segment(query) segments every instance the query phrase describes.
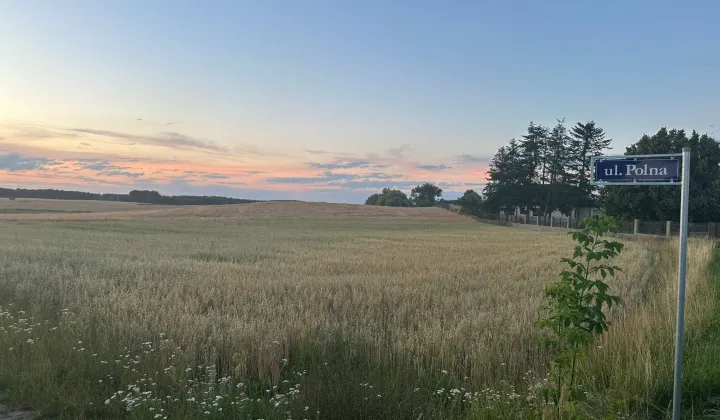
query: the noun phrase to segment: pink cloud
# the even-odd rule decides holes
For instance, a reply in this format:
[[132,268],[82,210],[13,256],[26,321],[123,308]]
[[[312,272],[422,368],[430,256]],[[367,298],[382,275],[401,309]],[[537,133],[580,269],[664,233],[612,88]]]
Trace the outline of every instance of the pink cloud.
[[[207,140],[176,133],[169,135],[141,135],[94,129],[65,129],[23,126],[27,129],[15,138],[18,128],[4,132],[0,125],[0,174],[8,185],[53,187],[61,185],[82,189],[89,186],[108,188],[131,188],[138,185],[166,186],[181,183],[198,187],[243,187],[274,192],[337,191],[378,190],[384,186],[409,189],[417,183],[428,182],[441,183],[446,191],[462,192],[470,185],[479,185],[486,182],[487,160],[470,155],[461,155],[426,163],[413,157],[413,148],[407,145],[361,156],[355,154],[317,150],[302,151],[265,152],[262,147],[251,145],[229,147]],[[149,148],[143,151],[130,147],[121,147],[113,143],[103,143],[107,138],[133,142]],[[8,157],[4,168],[1,157],[13,155],[12,160]]]

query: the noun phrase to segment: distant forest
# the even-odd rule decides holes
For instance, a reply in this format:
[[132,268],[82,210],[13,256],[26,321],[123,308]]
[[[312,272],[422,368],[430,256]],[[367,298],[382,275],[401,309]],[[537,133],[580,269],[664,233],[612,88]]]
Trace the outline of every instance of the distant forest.
[[135,190],[131,191],[127,194],[95,193],[76,191],[70,191],[54,189],[16,189],[0,188],[0,198],[32,198],[53,199],[76,200],[92,200],[109,201],[132,202],[154,204],[177,205],[205,205],[238,204],[258,202],[261,200],[238,199],[216,196],[165,196],[156,191],[144,190]]

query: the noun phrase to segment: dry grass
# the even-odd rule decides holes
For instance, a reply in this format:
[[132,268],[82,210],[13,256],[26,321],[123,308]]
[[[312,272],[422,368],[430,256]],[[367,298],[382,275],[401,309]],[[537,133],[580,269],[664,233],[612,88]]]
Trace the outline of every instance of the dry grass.
[[[658,413],[668,409],[671,402],[674,346],[674,334],[676,326],[678,240],[645,239],[649,246],[657,250],[651,258],[653,269],[646,274],[650,279],[648,286],[640,295],[642,304],[634,306],[624,305],[618,320],[610,332],[599,344],[589,361],[587,375],[592,378],[594,389],[616,390],[609,395],[602,396],[614,403],[620,401],[636,409],[642,408],[648,418],[657,418]],[[686,291],[686,342],[691,343],[703,340],[702,334],[709,324],[717,307],[717,298],[714,289],[709,281],[710,268],[715,257],[715,242],[703,239],[691,239],[688,257],[688,281]],[[646,406],[648,402],[655,403],[656,407]]]
[[[122,212],[126,211],[147,209],[148,205],[139,203],[119,202],[92,200],[67,200],[49,199],[19,198],[12,200],[5,198],[0,198],[0,210],[24,210],[47,211],[78,212]],[[153,208],[158,207],[169,207],[167,206],[152,206]]]
[[[29,404],[47,413],[70,412],[77,417],[97,415],[120,418],[124,412],[114,403],[104,406],[103,401],[148,374],[168,394],[162,371],[170,366],[195,375],[199,365],[215,368],[213,375],[228,376],[250,388],[242,388],[243,411],[263,418],[302,418],[305,408],[323,418],[418,418],[446,418],[473,415],[471,400],[492,403],[492,398],[475,393],[506,380],[519,385],[529,369],[542,375],[546,358],[539,349],[531,322],[536,318],[544,284],[557,276],[560,258],[571,253],[572,243],[568,235],[518,230],[472,223],[448,211],[293,203],[262,203],[234,206],[170,209],[162,219],[154,210],[133,212],[151,220],[93,221],[94,214],[62,215],[62,219],[87,218],[57,222],[30,220],[0,221],[0,300],[7,312],[5,329],[22,318],[39,320],[38,326],[16,336],[0,335],[0,377],[11,387],[16,403]],[[597,376],[593,387],[599,405],[613,390],[634,397],[656,397],[668,372],[654,367],[672,357],[673,289],[674,258],[664,250],[670,245],[630,243],[617,262],[625,271],[612,282],[613,292],[624,298],[611,334],[586,366],[588,374]],[[706,297],[705,271],[712,258],[712,245],[694,241],[690,252],[688,321],[692,330],[711,314],[715,303]],[[176,418],[217,417],[218,411],[193,411],[186,395],[173,405]],[[155,357],[140,342],[165,343],[172,343],[172,356],[158,350]],[[445,394],[456,387],[463,402],[449,407]],[[138,418],[154,418],[147,402],[132,413]],[[142,354],[142,362],[129,370],[124,354]],[[216,215],[216,220],[169,220],[197,216]],[[314,210],[327,220],[281,220],[310,218]],[[280,392],[284,379],[297,388]],[[288,399],[275,408],[277,393]],[[365,217],[374,220],[333,220]]]
[[[400,208],[358,205],[296,202],[266,202],[231,205],[166,206],[146,205],[131,203],[110,203],[106,204],[129,205],[124,209],[118,207],[118,211],[110,210],[102,210],[98,207],[93,214],[0,214],[0,219],[69,220],[113,220],[136,219],[196,219],[225,220],[244,219],[255,220],[259,219],[280,220],[325,220],[332,219],[355,220],[409,220],[468,221],[472,219],[438,208]],[[78,209],[93,209],[91,201],[85,201],[89,206],[77,205]],[[60,209],[69,204],[64,204],[55,208]],[[44,200],[63,202],[65,200]]]

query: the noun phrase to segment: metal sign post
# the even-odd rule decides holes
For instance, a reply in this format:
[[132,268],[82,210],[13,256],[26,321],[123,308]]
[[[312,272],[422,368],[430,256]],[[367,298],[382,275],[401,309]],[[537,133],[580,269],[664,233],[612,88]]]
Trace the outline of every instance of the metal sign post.
[[[681,199],[679,248],[677,310],[675,340],[673,405],[672,420],[680,420],[681,401],[682,359],[684,335],[685,298],[686,280],[689,188],[690,176],[690,148],[685,147],[681,154],[606,156],[593,157],[591,161],[591,183],[595,185],[627,185],[631,186],[646,185],[681,185]],[[679,164],[682,157],[682,168]]]
[[687,250],[688,224],[689,187],[690,175],[690,148],[683,148],[682,180],[681,193],[680,234],[678,276],[678,288],[676,333],[674,375],[673,406],[673,420],[680,420],[681,398],[682,360],[684,334],[685,297]]

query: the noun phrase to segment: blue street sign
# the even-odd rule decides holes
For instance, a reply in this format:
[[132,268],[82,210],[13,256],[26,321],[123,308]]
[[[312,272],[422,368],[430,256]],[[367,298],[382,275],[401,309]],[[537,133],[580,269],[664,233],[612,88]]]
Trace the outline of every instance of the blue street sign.
[[682,364],[685,316],[685,300],[686,278],[688,222],[689,191],[690,175],[690,148],[684,146],[682,154],[648,155],[605,156],[599,156],[591,158],[591,183],[597,185],[681,185],[681,205],[680,218],[677,311],[674,360],[673,409],[672,420],[680,420],[681,410]]
[[600,185],[617,184],[637,184],[654,185],[681,184],[681,154],[675,155],[646,155],[624,156],[600,156],[593,159],[591,169],[592,183]]

